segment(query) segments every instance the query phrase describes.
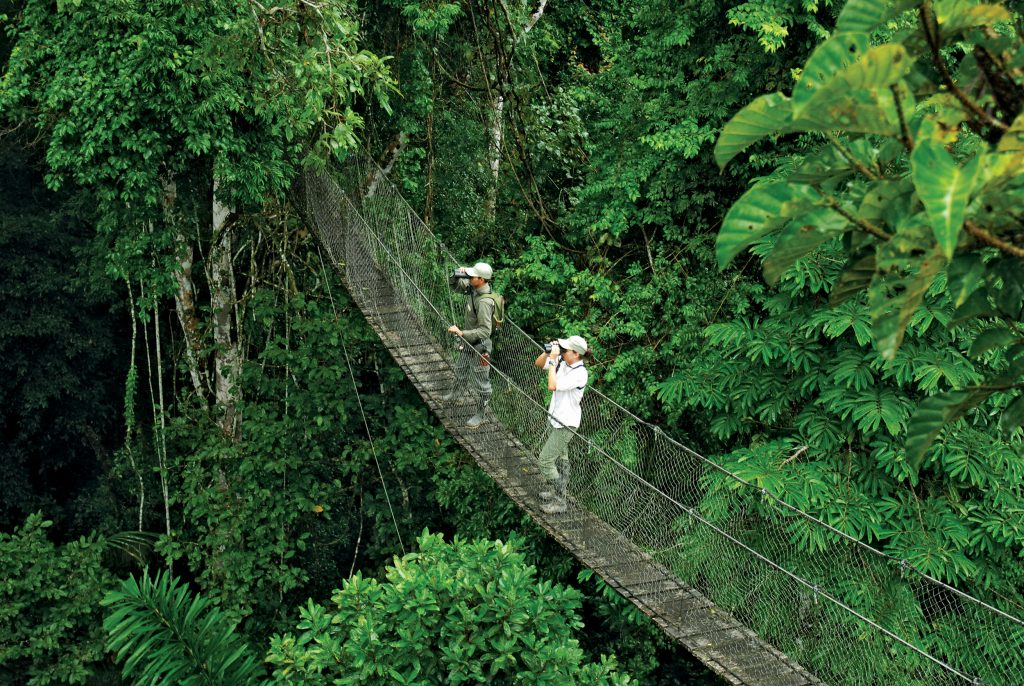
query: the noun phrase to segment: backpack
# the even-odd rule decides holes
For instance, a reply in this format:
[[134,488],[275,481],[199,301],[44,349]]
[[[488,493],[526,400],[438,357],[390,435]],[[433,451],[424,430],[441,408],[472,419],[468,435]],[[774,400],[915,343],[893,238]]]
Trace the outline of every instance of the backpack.
[[487,299],[491,300],[494,306],[492,318],[493,331],[497,332],[501,327],[505,318],[505,298],[501,295],[493,292],[484,294],[479,297],[480,300]]

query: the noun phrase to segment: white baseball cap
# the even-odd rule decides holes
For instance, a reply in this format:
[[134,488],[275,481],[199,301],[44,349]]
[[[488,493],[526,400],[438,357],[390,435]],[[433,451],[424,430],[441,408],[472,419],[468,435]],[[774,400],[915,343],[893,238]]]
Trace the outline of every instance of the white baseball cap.
[[488,263],[478,262],[473,267],[465,269],[468,276],[482,278],[489,281],[493,278],[493,269]]
[[569,349],[574,351],[581,355],[586,354],[588,347],[587,342],[581,336],[575,335],[564,339],[558,339],[559,346],[564,349]]

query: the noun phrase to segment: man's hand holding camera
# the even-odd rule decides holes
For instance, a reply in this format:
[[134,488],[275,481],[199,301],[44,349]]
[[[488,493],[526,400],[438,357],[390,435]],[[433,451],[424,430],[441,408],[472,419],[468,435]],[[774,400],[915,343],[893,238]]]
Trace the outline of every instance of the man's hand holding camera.
[[550,360],[554,361],[558,360],[561,353],[560,347],[557,341],[552,341],[548,346],[544,346],[550,348],[549,354],[548,356]]

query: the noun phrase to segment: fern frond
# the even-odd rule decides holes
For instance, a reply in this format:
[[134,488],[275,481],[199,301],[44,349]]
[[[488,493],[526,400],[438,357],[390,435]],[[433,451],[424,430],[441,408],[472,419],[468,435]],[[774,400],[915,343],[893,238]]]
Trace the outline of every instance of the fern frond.
[[107,647],[122,666],[122,674],[136,684],[176,683],[180,686],[255,686],[263,681],[264,673],[248,646],[240,640],[234,626],[218,608],[205,598],[191,593],[188,588],[168,573],[159,572],[152,579],[146,570],[138,581],[133,577],[123,580],[119,588],[109,592],[101,603],[111,609],[103,624],[108,634]]

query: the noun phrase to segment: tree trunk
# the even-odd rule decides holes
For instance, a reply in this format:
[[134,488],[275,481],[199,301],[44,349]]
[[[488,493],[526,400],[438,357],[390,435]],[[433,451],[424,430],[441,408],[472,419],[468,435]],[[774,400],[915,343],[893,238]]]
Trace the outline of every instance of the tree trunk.
[[221,428],[225,436],[236,438],[238,429],[237,406],[238,399],[235,378],[241,359],[235,335],[234,317],[236,297],[232,255],[233,239],[232,225],[228,220],[230,208],[220,202],[217,193],[218,183],[214,181],[212,219],[213,236],[210,257],[210,284],[213,315],[215,351],[214,392],[216,406],[221,414]]
[[205,402],[210,389],[202,358],[199,353],[201,346],[200,330],[195,305],[195,290],[192,278],[192,273],[194,254],[192,244],[183,233],[181,219],[176,212],[177,190],[174,180],[164,180],[162,184],[163,196],[163,209],[165,220],[174,227],[179,251],[177,256],[178,266],[174,273],[177,284],[177,290],[175,296],[175,309],[184,334],[186,359],[192,384],[197,396]]
[[504,98],[498,90],[494,96],[491,103],[492,119],[492,125],[488,156],[488,162],[491,174],[491,180],[485,201],[485,217],[489,223],[494,223],[496,216],[496,204],[502,145],[504,133],[503,124]]

